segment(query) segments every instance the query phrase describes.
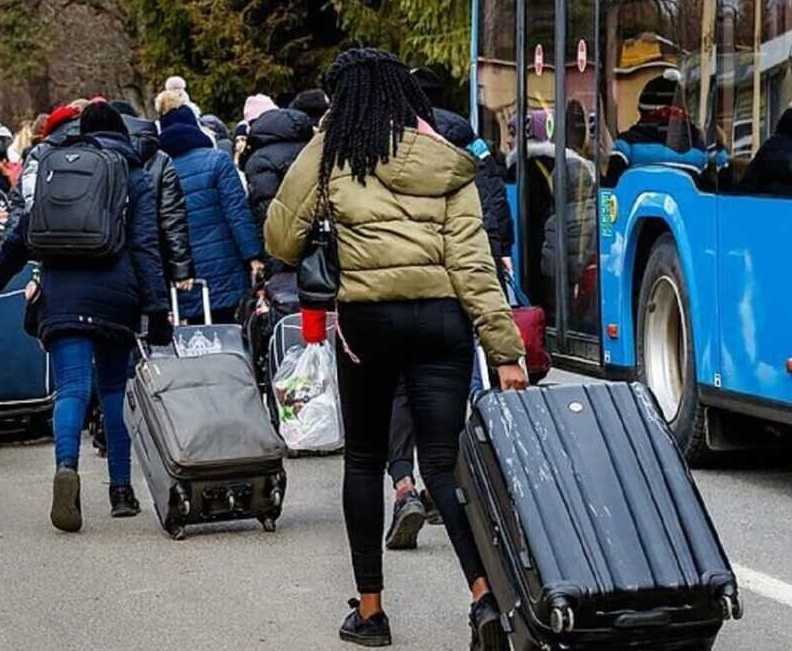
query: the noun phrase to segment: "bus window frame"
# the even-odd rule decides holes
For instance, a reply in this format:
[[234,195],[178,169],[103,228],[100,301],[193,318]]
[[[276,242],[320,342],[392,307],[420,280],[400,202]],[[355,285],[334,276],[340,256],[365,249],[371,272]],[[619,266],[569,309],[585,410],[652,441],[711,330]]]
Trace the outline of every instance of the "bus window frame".
[[[555,339],[554,353],[574,360],[585,366],[595,365],[603,369],[603,335],[600,317],[596,319],[600,329],[595,335],[569,330],[569,294],[567,265],[560,262],[568,257],[566,231],[564,227],[556,229],[558,261],[555,278],[556,327],[549,329],[550,340]],[[554,0],[554,58],[553,73],[555,77],[554,101],[555,137],[555,161],[566,161],[566,104],[568,97],[566,85],[567,23],[567,3],[573,0]],[[524,134],[526,111],[528,58],[527,47],[526,4],[529,0],[516,0],[517,98],[517,118],[520,128],[517,140],[518,169],[517,178],[518,204],[520,211],[527,204],[526,146]],[[600,97],[601,67],[599,63],[601,30],[600,25],[601,0],[593,0],[594,23],[595,95]],[[555,197],[566,197],[568,166],[555,164],[553,180]],[[567,224],[567,211],[566,201],[556,201],[554,208],[560,224]],[[594,142],[599,143],[601,110],[596,102],[593,134]],[[596,303],[598,316],[601,310],[601,282],[596,283]],[[599,146],[594,146],[594,165],[599,169],[601,152]],[[596,355],[577,354],[576,350],[593,350],[592,345],[596,347]],[[515,216],[518,222],[518,232],[522,238],[523,217]],[[596,227],[596,250],[600,251],[600,228]],[[598,174],[595,178],[595,197],[599,196],[600,184]],[[597,278],[601,272],[600,256],[596,255]],[[599,221],[599,201],[596,201],[597,217]]]

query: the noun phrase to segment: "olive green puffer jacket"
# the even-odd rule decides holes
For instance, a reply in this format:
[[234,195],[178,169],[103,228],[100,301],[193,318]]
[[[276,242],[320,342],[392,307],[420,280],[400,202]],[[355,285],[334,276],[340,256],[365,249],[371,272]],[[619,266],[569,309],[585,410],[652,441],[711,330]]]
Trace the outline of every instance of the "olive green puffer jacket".
[[[457,297],[465,307],[492,362],[497,365],[516,362],[525,351],[498,280],[486,233],[483,228],[479,196],[474,183],[477,163],[470,155],[439,138],[408,128],[397,152],[386,164],[379,164],[373,176],[367,177],[365,186],[353,179],[348,167],[334,170],[330,184],[330,198],[336,214],[340,261],[342,274],[339,302],[372,302]],[[317,180],[324,135],[320,132],[305,148],[290,169],[268,211],[265,227],[265,243],[270,254],[294,266],[298,262],[310,231],[317,202]]]

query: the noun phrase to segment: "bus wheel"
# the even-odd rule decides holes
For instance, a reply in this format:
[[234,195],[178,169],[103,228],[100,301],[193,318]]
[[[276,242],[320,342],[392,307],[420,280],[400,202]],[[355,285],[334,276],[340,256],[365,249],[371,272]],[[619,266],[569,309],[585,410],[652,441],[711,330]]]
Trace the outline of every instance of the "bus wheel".
[[705,413],[698,397],[693,339],[687,291],[674,239],[671,234],[663,234],[652,247],[641,284],[637,314],[637,351],[639,380],[650,387],[686,458],[692,465],[701,464],[711,458],[712,453],[707,444],[705,430]]

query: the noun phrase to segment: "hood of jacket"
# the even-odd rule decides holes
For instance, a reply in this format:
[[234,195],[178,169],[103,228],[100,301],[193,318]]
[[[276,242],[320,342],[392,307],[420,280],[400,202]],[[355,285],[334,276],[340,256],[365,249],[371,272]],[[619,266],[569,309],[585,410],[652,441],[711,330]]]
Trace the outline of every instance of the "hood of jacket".
[[131,142],[144,163],[152,159],[159,149],[159,136],[155,122],[142,118],[138,118],[124,115],[123,119],[129,133]]
[[251,123],[248,135],[248,146],[250,154],[262,147],[281,142],[308,142],[314,135],[313,125],[309,116],[299,110],[291,109],[274,109],[266,112]]
[[437,131],[441,136],[456,146],[465,149],[476,139],[476,135],[468,120],[460,115],[450,111],[442,109],[433,109]]
[[474,180],[477,169],[477,162],[469,153],[453,145],[439,136],[420,133],[415,129],[407,128],[396,154],[385,163],[380,163],[375,170],[376,177],[389,189],[399,194],[423,197],[442,197],[458,190]]
[[160,135],[160,148],[173,158],[179,157],[195,149],[204,148],[214,149],[214,144],[210,138],[196,126],[180,124],[174,124],[163,129]]
[[59,145],[69,138],[80,136],[80,119],[76,118],[62,123],[49,134],[44,141],[51,144]]
[[94,138],[99,144],[104,149],[115,151],[126,158],[130,167],[142,167],[143,162],[139,154],[134,147],[130,139],[123,135],[118,133],[105,132],[89,133],[87,137]]

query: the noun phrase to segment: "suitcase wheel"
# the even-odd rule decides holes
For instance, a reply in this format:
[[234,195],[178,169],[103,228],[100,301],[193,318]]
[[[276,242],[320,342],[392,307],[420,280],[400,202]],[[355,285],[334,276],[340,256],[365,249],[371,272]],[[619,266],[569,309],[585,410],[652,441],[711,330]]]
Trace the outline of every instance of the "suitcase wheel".
[[562,607],[556,607],[551,610],[550,619],[551,630],[556,634],[560,634],[565,632],[569,633],[573,631],[575,627],[575,618],[573,609],[567,605]]
[[184,525],[171,521],[165,523],[165,528],[172,540],[179,541],[186,539],[186,528]]
[[265,531],[271,533],[276,531],[276,524],[275,520],[271,517],[267,516],[268,517],[260,517],[258,518],[261,524]]
[[276,508],[280,507],[282,503],[282,493],[280,489],[277,489],[272,492],[271,497],[272,504]]
[[177,501],[176,508],[180,515],[186,517],[190,514],[191,508],[191,504],[188,493],[181,484],[175,487],[176,503]]
[[174,526],[168,532],[171,537],[174,541],[183,541],[186,537],[186,528],[183,526]]
[[744,611],[742,600],[739,596],[735,597],[731,595],[725,595],[721,597],[722,617],[725,622],[731,619],[739,620],[743,617]]

